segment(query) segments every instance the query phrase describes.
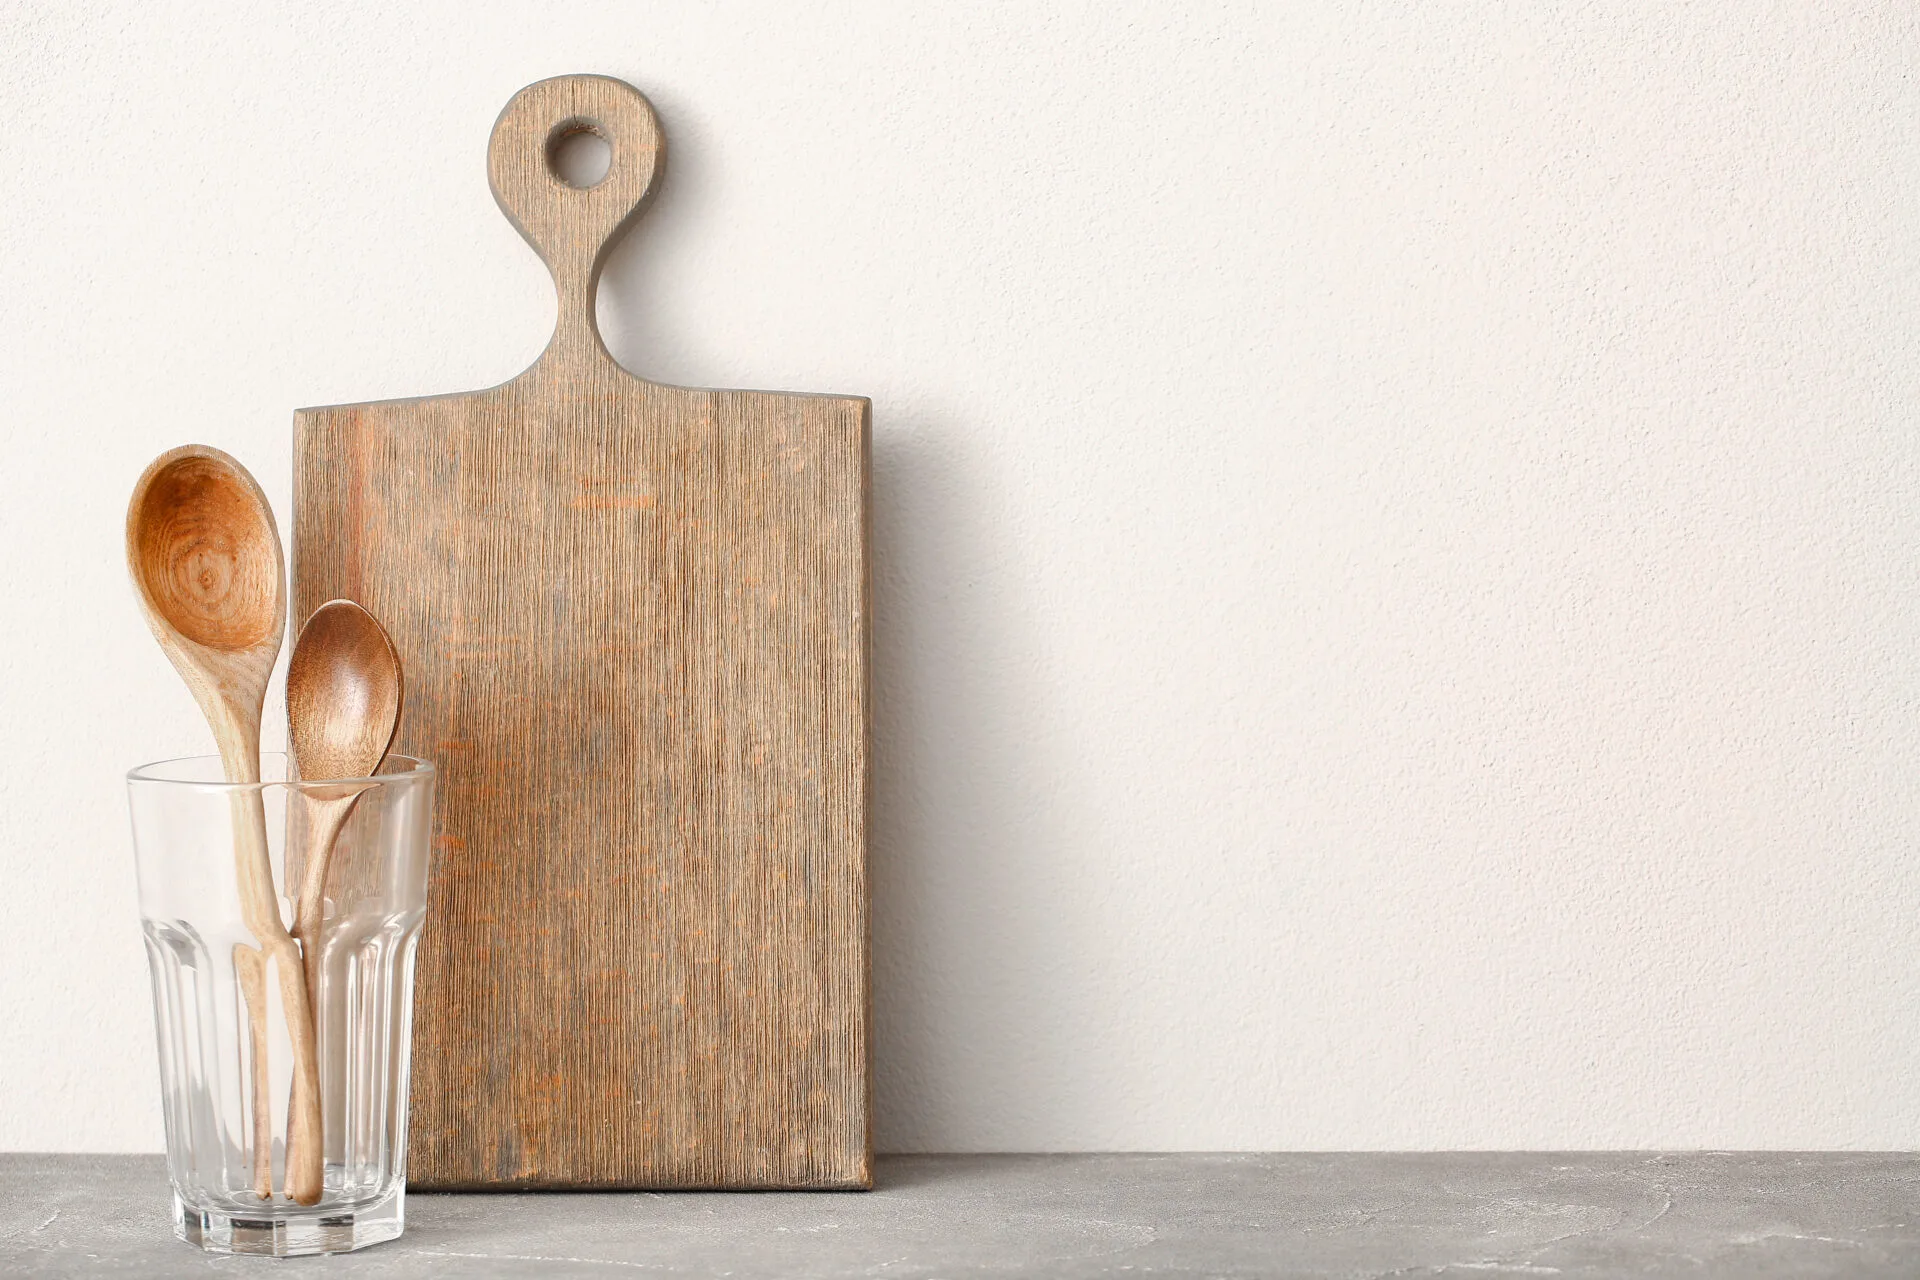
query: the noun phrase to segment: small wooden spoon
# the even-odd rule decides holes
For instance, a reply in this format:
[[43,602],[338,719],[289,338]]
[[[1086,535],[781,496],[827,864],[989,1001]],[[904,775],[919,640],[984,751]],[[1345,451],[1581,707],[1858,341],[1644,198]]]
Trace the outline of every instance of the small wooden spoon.
[[[361,779],[374,774],[386,756],[396,732],[405,694],[399,655],[379,622],[361,606],[349,600],[332,600],[310,615],[298,638],[286,673],[289,743],[299,777],[316,781]],[[302,943],[310,1003],[318,1017],[321,950],[318,933],[329,861],[334,844],[365,788],[349,784],[335,787],[302,787],[295,789],[305,805],[307,840],[305,869],[298,898],[293,934]]]
[[[155,459],[137,482],[127,511],[126,552],[136,592],[152,632],[198,702],[212,730],[229,783],[258,783],[260,717],[267,685],[283,636],[286,613],[285,570],[278,533],[265,495],[244,467],[220,450],[189,444]],[[261,793],[252,788],[235,793],[233,806],[236,877],[243,920],[260,945],[259,952],[240,944],[235,950],[235,968],[248,1007],[253,1048],[254,1190],[264,1199],[272,1197],[271,1134],[267,1096],[265,960],[275,960],[293,1054],[294,1078],[287,1127],[286,1193],[299,1204],[316,1203],[323,1189],[317,1060],[299,948],[282,923],[270,860]]]

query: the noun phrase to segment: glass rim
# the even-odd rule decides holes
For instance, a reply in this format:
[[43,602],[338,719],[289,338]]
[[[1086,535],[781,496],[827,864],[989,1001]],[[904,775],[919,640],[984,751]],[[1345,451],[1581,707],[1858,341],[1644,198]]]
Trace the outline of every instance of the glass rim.
[[[438,771],[431,762],[402,752],[391,752],[384,758],[383,765],[410,765],[393,772],[350,778],[284,779],[246,783],[161,776],[168,767],[208,761],[220,766],[221,756],[213,753],[170,758],[139,765],[127,771],[125,778],[128,783],[195,789],[218,792],[241,792],[276,787],[295,789],[349,785],[363,788],[377,785],[414,784],[434,776]],[[291,759],[286,751],[264,751],[261,759]]]

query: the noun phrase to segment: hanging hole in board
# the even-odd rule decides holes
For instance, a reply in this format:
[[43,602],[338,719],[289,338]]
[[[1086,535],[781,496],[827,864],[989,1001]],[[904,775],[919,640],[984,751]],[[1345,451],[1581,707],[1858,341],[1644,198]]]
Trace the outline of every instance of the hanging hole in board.
[[570,120],[555,128],[549,136],[546,150],[548,166],[557,179],[575,189],[590,189],[605,179],[610,167],[612,148],[597,123],[583,120]]

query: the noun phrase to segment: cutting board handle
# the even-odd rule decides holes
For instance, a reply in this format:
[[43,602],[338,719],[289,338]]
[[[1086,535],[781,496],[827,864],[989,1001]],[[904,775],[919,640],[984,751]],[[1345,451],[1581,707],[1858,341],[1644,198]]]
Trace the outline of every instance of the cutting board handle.
[[[593,316],[595,288],[609,250],[646,203],[664,161],[665,141],[650,102],[636,89],[620,80],[596,75],[568,75],[533,83],[515,94],[497,118],[488,147],[488,177],[494,195],[503,212],[548,265],[558,292],[558,324],[542,362],[574,363],[608,358]],[[589,187],[576,187],[563,180],[555,166],[555,151],[572,135],[585,132],[597,135],[610,146],[610,162],[604,178]]]

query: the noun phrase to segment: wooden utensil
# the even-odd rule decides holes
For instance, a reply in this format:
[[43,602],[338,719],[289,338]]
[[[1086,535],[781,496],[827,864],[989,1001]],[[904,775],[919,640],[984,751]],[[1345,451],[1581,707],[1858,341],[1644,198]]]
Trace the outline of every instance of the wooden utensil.
[[[499,115],[488,150],[488,175],[498,204],[550,267],[558,293],[558,328],[536,364],[502,386],[469,394],[303,410],[295,415],[295,594],[303,605],[346,595],[384,619],[409,673],[401,746],[440,764],[443,792],[416,1002],[409,1184],[415,1187],[857,1187],[869,1185],[866,835],[868,758],[866,535],[869,403],[859,398],[688,389],[640,380],[614,363],[594,326],[595,286],[610,247],[650,194],[665,145],[647,99],[619,80],[573,75],[528,86]],[[555,175],[553,149],[583,130],[603,137],[612,153],[606,178],[581,190]]]
[[[297,638],[287,671],[288,736],[291,755],[301,780],[351,780],[372,776],[385,758],[398,725],[403,701],[403,680],[398,655],[377,620],[357,603],[342,599],[325,603],[308,618]],[[335,787],[294,789],[303,807],[307,837],[305,864],[292,933],[301,944],[310,1003],[318,1018],[321,959],[318,932],[331,851],[365,788],[349,781]]]
[[[258,783],[260,717],[267,684],[282,641],[286,612],[286,580],[280,542],[269,504],[253,477],[231,456],[210,447],[189,444],[155,459],[135,484],[126,524],[127,558],[142,610],[161,647],[189,687],[212,729],[229,783]],[[287,1128],[285,1191],[296,1203],[316,1203],[322,1184],[317,1062],[299,949],[282,923],[272,874],[261,793],[254,787],[234,793],[235,872],[243,920],[259,944],[258,952],[241,944],[234,949],[236,973],[248,1007],[253,1053],[254,1190],[264,1199],[272,1196],[271,1129],[267,1087],[265,960],[275,961],[295,1065]]]

